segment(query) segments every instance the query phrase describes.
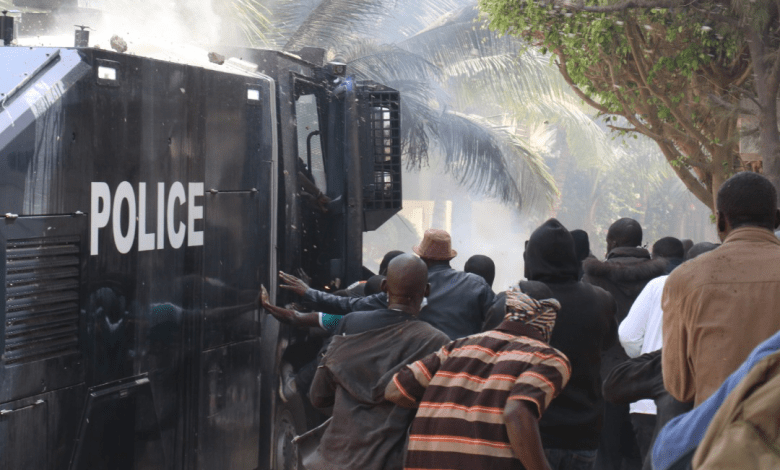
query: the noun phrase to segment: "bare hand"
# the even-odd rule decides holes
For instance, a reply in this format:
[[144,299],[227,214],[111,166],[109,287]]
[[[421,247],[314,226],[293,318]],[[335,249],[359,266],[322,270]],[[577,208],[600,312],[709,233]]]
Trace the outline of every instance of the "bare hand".
[[261,284],[261,291],[260,296],[261,304],[264,306],[268,304],[270,304],[270,300],[268,292],[265,287]]
[[296,317],[295,311],[278,307],[270,303],[269,295],[265,287],[261,284],[260,289],[260,294],[258,298],[258,302],[260,306],[270,313],[278,320],[283,323],[289,323],[287,324],[295,323]]
[[283,283],[279,287],[283,289],[290,290],[301,296],[305,295],[305,294],[309,287],[305,282],[298,278],[289,274],[280,271],[279,276]]
[[297,272],[297,275],[300,279],[301,280],[308,285],[311,285],[311,277],[307,275],[307,274],[302,268],[298,268],[296,274]]

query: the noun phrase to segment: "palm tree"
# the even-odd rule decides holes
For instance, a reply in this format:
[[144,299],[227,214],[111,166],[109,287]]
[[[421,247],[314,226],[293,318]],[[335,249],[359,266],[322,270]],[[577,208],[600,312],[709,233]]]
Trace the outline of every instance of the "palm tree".
[[429,163],[429,153],[442,161],[446,170],[468,188],[530,212],[548,209],[558,192],[539,151],[511,123],[533,120],[544,121],[570,129],[577,127],[580,143],[571,146],[599,159],[611,155],[604,131],[596,125],[545,58],[512,38],[501,37],[490,31],[478,16],[475,1],[451,1],[394,2],[389,6],[375,0],[324,0],[294,4],[286,0],[275,0],[265,4],[268,13],[260,16],[256,0],[236,0],[236,6],[247,22],[245,31],[255,44],[293,51],[307,44],[327,48],[328,58],[345,61],[355,78],[375,80],[399,90],[403,97],[402,130],[406,163],[413,169]]

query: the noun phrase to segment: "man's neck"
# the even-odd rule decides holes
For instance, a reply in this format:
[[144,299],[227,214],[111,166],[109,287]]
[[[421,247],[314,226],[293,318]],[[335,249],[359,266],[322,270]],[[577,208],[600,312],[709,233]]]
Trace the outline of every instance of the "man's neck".
[[402,312],[415,317],[418,315],[420,309],[419,305],[417,306],[412,305],[404,303],[396,302],[390,302],[387,308],[390,310]]
[[449,260],[445,261],[441,260],[435,260],[423,259],[429,269],[433,267],[441,266],[450,267],[450,262]]

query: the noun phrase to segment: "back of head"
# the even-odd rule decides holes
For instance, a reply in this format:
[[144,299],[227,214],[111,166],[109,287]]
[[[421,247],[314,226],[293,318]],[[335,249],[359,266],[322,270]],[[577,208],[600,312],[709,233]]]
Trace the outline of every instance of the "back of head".
[[404,298],[417,298],[421,301],[424,296],[428,281],[428,271],[427,266],[423,260],[411,254],[403,254],[396,257],[389,262],[388,266],[386,282],[388,296],[394,296]]
[[685,255],[685,249],[683,243],[678,239],[674,237],[664,237],[655,242],[652,247],[652,257],[655,258],[660,257],[670,259],[682,259]]
[[621,247],[639,247],[642,243],[642,230],[641,226],[636,220],[629,218],[621,218],[612,224],[608,229],[607,238],[608,246],[612,248]]
[[682,239],[681,242],[682,242],[686,255],[691,248],[694,244],[694,242],[690,239]]
[[701,242],[692,246],[690,250],[686,254],[685,259],[688,260],[693,259],[700,255],[715,249],[721,245],[708,242]]
[[367,297],[381,292],[381,281],[385,279],[386,277],[382,275],[375,275],[368,279],[365,284],[364,289],[364,295]]
[[768,179],[757,173],[747,171],[738,173],[730,178],[720,187],[717,197],[717,209],[729,223],[732,229],[744,226],[757,226],[771,230],[775,230],[775,221],[777,210],[777,196],[775,188]]
[[489,285],[492,286],[495,276],[495,265],[493,261],[490,257],[483,255],[474,255],[467,260],[464,266],[464,272],[472,273],[484,278]]
[[537,281],[519,281],[518,286],[523,293],[536,300],[543,300],[552,298],[553,294],[550,288],[544,283]]
[[545,282],[558,282],[577,281],[580,265],[574,250],[574,242],[570,232],[555,218],[548,220],[534,231],[526,245],[524,254],[525,270],[525,277],[530,280]]
[[579,229],[574,229],[570,233],[574,241],[575,251],[578,260],[583,261],[589,256],[590,252],[589,237],[587,233],[583,230]]
[[379,275],[385,276],[387,272],[387,268],[390,261],[396,257],[404,253],[403,251],[397,250],[392,250],[394,251],[387,252],[380,263],[379,268]]

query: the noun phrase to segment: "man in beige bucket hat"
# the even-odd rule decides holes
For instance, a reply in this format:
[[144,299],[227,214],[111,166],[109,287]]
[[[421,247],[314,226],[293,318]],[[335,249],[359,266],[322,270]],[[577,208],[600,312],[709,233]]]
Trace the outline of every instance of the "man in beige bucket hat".
[[[420,313],[419,319],[428,322],[446,334],[453,340],[483,331],[487,313],[495,300],[495,295],[488,283],[478,275],[454,270],[448,262],[458,254],[451,246],[451,238],[448,232],[438,229],[430,229],[425,232],[422,242],[412,249],[428,266],[428,276],[431,289],[427,302]],[[339,297],[312,289],[301,280],[286,273],[279,273],[283,282],[280,287],[297,293],[321,311],[338,315],[344,315],[353,311],[369,311],[385,308],[387,304],[387,297],[382,293],[363,298],[355,299]]]
[[419,318],[431,324],[445,333],[453,340],[482,331],[487,312],[495,300],[495,294],[485,280],[477,275],[454,270],[450,265],[450,260],[457,256],[457,252],[453,249],[450,234],[444,230],[432,228],[426,231],[420,244],[413,247],[413,251],[428,265],[428,277],[431,289],[427,304],[420,313]]
[[448,232],[440,229],[428,229],[424,234],[422,242],[418,245],[413,247],[413,252],[423,259],[438,261],[448,261],[457,256],[457,252],[451,248],[451,238]]

